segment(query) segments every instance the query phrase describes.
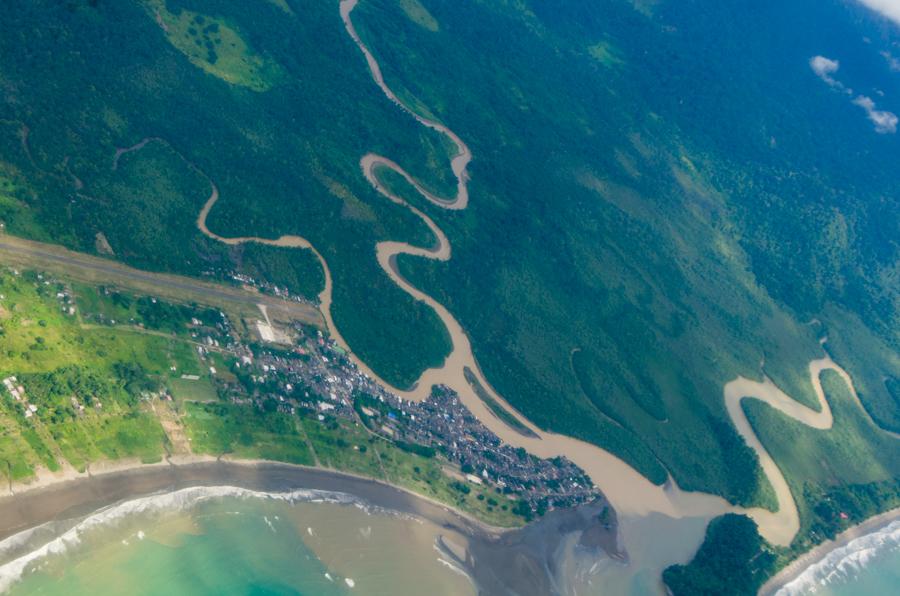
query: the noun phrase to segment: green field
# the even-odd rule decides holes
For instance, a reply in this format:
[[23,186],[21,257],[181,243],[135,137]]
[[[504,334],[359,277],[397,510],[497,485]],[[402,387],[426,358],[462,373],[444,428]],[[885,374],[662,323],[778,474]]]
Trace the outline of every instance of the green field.
[[0,326],[0,350],[4,355],[1,373],[4,378],[14,375],[24,389],[27,402],[37,410],[29,413],[25,400],[16,400],[10,391],[3,389],[0,410],[4,428],[0,449],[10,466],[8,474],[14,480],[25,479],[34,473],[37,465],[56,471],[64,461],[81,471],[92,461],[132,458],[147,462],[158,461],[163,456],[166,438],[158,422],[140,398],[141,393],[158,389],[157,379],[167,373],[170,367],[195,358],[170,340],[117,329],[83,328],[77,316],[65,313],[55,292],[68,290],[66,285],[42,279],[32,272],[14,274],[4,270],[0,275]]
[[264,415],[251,409],[220,403],[207,404],[187,403],[185,424],[195,452],[216,455],[229,454],[240,458],[272,460],[298,464],[312,465],[314,461],[311,453],[296,427],[296,422],[292,417],[283,415]]
[[[452,477],[445,472],[440,460],[423,457],[406,452],[390,442],[372,435],[362,427],[335,420],[323,422],[306,418],[303,426],[322,465],[385,480],[420,494],[460,508],[493,525],[510,527],[522,524],[524,518],[512,512],[514,502],[486,487],[478,486]],[[457,477],[462,477],[457,469]]]
[[[193,12],[182,8],[173,13],[168,10],[166,0],[145,0],[148,9],[161,20],[163,29],[169,42],[186,56],[192,64],[229,83],[261,92],[267,90],[277,83],[281,75],[281,68],[269,58],[260,55],[252,50],[238,32],[221,19]],[[274,3],[283,9],[286,5]]]
[[[176,402],[181,403],[186,401],[195,402],[204,402],[215,401],[218,397],[214,387],[209,380],[201,377],[199,380],[176,378],[169,379],[168,386]],[[188,371],[182,374],[196,374]]]
[[447,462],[410,453],[382,438],[374,436],[363,427],[344,420],[329,418],[322,422],[312,417],[297,419],[284,414],[262,411],[252,407],[220,403],[185,403],[185,424],[194,452],[218,456],[227,455],[240,458],[265,459],[307,465],[317,464],[324,467],[386,481],[459,508],[490,524],[507,527],[520,526],[525,519],[513,511],[515,502],[491,488],[467,483],[457,469],[455,478],[444,471]]

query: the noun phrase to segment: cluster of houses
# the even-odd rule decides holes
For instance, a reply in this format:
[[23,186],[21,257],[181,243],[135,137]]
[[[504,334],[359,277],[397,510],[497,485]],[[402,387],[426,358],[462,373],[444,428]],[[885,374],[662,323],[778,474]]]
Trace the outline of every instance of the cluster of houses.
[[260,349],[243,353],[237,367],[243,369],[249,385],[231,395],[234,401],[261,403],[275,399],[281,412],[295,414],[299,410],[311,412],[321,420],[334,416],[363,423],[373,432],[387,439],[432,449],[468,482],[490,486],[525,503],[535,514],[554,508],[573,507],[597,499],[601,494],[582,470],[565,458],[541,459],[505,444],[470,413],[454,391],[444,386],[436,387],[428,399],[421,402],[407,401],[387,391],[358,369],[339,346],[318,331],[311,333],[299,326],[295,329],[299,340],[291,351]]
[[64,315],[74,316],[76,312],[76,308],[73,297],[69,289],[62,286],[56,294],[56,298]]
[[3,379],[3,385],[16,402],[19,402],[24,408],[24,414],[26,418],[30,418],[38,411],[38,407],[28,402],[24,387],[20,384],[15,376],[10,376]]
[[[257,279],[249,275],[233,271],[229,271],[225,274],[225,278],[239,285],[255,289],[262,293],[278,297],[287,300],[295,302],[309,302],[309,300],[291,293],[288,289],[266,281]],[[213,277],[218,277],[214,271],[208,271],[204,274]]]

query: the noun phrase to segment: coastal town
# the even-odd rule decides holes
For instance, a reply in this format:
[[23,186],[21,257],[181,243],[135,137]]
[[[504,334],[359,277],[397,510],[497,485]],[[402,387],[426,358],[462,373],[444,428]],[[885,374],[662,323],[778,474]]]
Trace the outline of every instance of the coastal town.
[[[405,400],[387,390],[358,369],[346,352],[319,328],[296,322],[272,322],[263,306],[258,315],[233,322],[224,312],[205,306],[171,303],[156,297],[134,295],[111,286],[99,286],[74,292],[70,284],[47,274],[29,272],[35,287],[52,302],[54,296],[59,314],[87,326],[131,328],[135,331],[180,338],[193,349],[201,370],[184,371],[172,366],[168,375],[185,383],[212,383],[217,400],[263,411],[276,411],[293,417],[314,419],[327,425],[336,420],[363,429],[370,438],[388,442],[416,456],[436,459],[461,492],[478,487],[508,501],[510,510],[529,520],[550,510],[573,507],[596,500],[602,496],[583,471],[566,458],[540,459],[504,443],[473,416],[456,393],[447,387],[435,386],[429,398],[420,402]],[[13,373],[3,379],[4,388],[26,419],[37,414],[39,405],[29,402],[27,388]],[[164,382],[157,391],[142,391],[144,401],[174,401]],[[72,398],[72,415],[82,416],[86,403]],[[256,287],[252,279],[235,280],[247,287]],[[96,303],[83,304],[84,295],[96,296]],[[90,407],[102,408],[100,399],[91,399]],[[265,293],[285,294],[269,288],[256,288]],[[14,277],[21,275],[18,270],[10,270]]]
[[357,368],[343,350],[318,330],[297,326],[294,330],[297,344],[288,353],[265,347],[252,356],[248,352],[242,355],[242,366],[254,370],[248,392],[257,403],[274,396],[285,410],[295,414],[299,409],[316,413],[320,420],[333,416],[349,419],[365,426],[373,434],[406,446],[421,454],[438,454],[457,468],[468,483],[488,485],[526,505],[531,513],[539,515],[550,509],[576,506],[596,499],[601,495],[584,472],[565,458],[541,459],[503,443],[472,415],[453,391],[443,386],[436,386],[428,399],[421,402],[405,400],[385,390]]
[[[321,422],[334,416],[362,425],[373,435],[393,442],[420,455],[445,458],[449,465],[444,469],[468,483],[493,487],[497,492],[517,501],[518,510],[530,517],[557,508],[573,507],[595,500],[601,496],[585,473],[566,458],[540,459],[503,443],[472,415],[453,391],[443,386],[436,386],[428,399],[421,402],[405,400],[387,391],[358,369],[346,353],[320,330],[295,324],[289,334],[293,339],[290,349],[263,343],[252,344],[236,343],[230,349],[239,360],[234,365],[239,383],[219,383],[219,393],[235,403],[250,403],[261,408],[267,401],[276,400],[280,411],[294,415],[315,415]],[[203,327],[201,331],[204,341],[221,342],[214,334],[223,330]]]

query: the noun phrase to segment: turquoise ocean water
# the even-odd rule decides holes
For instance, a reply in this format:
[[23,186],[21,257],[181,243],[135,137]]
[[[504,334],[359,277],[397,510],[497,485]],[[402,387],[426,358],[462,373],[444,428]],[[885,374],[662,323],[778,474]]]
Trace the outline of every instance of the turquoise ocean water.
[[[435,538],[443,531],[428,522],[370,508],[344,494],[304,491],[288,494],[268,494],[227,487],[190,489],[129,501],[63,524],[51,524],[0,542],[0,591],[19,596],[26,594],[79,596],[100,594],[235,595],[291,594],[324,596],[348,594],[406,596],[463,596],[476,593],[470,579],[435,547]],[[778,595],[871,596],[900,593],[900,519],[829,553],[781,590]],[[658,580],[636,581],[635,569],[605,560],[585,562],[589,572],[579,573],[576,567],[566,569],[578,594],[648,593],[658,590]]]
[[426,523],[372,510],[351,503],[313,502],[254,496],[210,496],[201,489],[190,489],[191,493],[178,500],[163,496],[120,509],[113,508],[89,517],[48,543],[45,536],[33,542],[39,547],[22,550],[0,567],[0,588],[14,595],[30,594],[75,596],[103,594],[232,595],[294,594],[330,596],[343,594],[450,595],[475,593],[469,579],[443,558],[434,547],[435,530]]
[[795,596],[811,594],[826,596],[883,596],[900,593],[900,519],[880,529],[855,539],[843,546],[832,551],[821,560],[807,568],[803,573],[776,594],[780,596]]

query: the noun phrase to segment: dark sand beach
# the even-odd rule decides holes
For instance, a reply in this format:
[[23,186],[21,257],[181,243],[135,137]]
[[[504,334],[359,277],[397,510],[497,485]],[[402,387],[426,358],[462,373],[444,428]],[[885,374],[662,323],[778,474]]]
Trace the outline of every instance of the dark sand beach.
[[[197,486],[233,486],[263,492],[286,492],[299,489],[311,489],[349,494],[370,506],[414,516],[435,524],[451,537],[454,549],[442,548],[466,569],[483,594],[505,594],[511,591],[524,595],[543,595],[556,593],[557,549],[564,538],[577,532],[580,545],[599,556],[603,553],[621,560],[625,555],[616,547],[617,526],[613,510],[605,502],[598,502],[573,510],[554,511],[523,528],[511,530],[490,527],[460,512],[402,489],[381,482],[328,470],[266,462],[209,461],[167,466],[138,467],[69,480],[0,498],[0,540],[44,524],[80,518],[108,506],[139,497]],[[461,536],[466,546],[458,546]]]

